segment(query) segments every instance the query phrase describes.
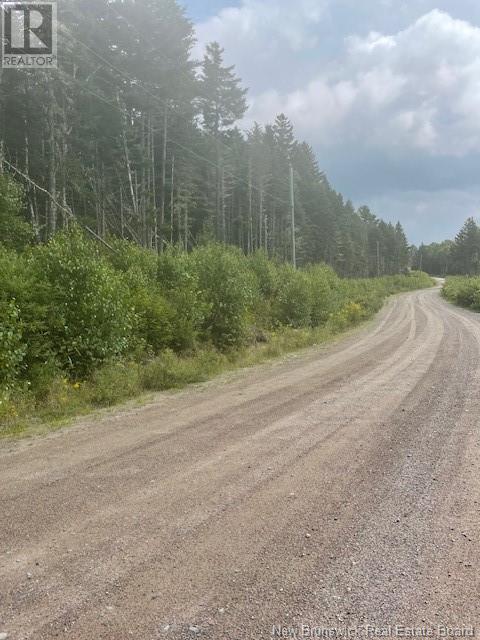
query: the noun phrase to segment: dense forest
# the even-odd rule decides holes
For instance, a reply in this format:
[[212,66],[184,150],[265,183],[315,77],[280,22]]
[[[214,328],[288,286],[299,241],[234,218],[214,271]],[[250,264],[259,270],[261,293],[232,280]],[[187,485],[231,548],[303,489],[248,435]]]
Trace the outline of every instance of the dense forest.
[[[343,276],[373,276],[398,273],[409,266],[408,244],[401,226],[381,221],[364,206],[358,210],[331,187],[308,143],[296,140],[292,125],[284,113],[267,125],[256,124],[247,132],[240,128],[247,109],[247,94],[233,68],[225,65],[221,46],[211,42],[201,62],[191,59],[195,36],[193,26],[175,0],[66,0],[58,6],[59,70],[5,71],[0,76],[0,168],[20,182],[24,189],[25,214],[32,226],[34,241],[43,242],[75,220],[103,243],[116,236],[161,253],[170,243],[189,250],[210,239],[237,246],[248,255],[261,248],[276,259],[302,264],[325,262]],[[11,228],[11,221],[3,220],[3,228]]]
[[480,275],[480,228],[474,218],[468,218],[454,240],[447,240],[443,242],[426,245],[422,244],[418,249],[414,248],[412,261],[415,267],[433,275],[441,276],[452,275]]

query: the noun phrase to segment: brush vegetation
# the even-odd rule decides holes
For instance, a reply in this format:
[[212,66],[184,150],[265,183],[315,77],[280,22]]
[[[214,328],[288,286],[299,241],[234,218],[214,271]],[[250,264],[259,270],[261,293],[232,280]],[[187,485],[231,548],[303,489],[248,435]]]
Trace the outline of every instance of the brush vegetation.
[[476,311],[480,311],[480,276],[453,276],[446,279],[442,292],[444,297],[449,301],[460,306],[468,308]]
[[371,279],[341,279],[329,266],[317,265],[295,270],[289,265],[271,260],[261,251],[246,257],[238,248],[213,243],[200,246],[188,253],[172,247],[160,255],[123,240],[111,239],[111,251],[89,240],[78,228],[58,233],[49,243],[19,250],[4,246],[0,250],[0,434],[16,434],[36,424],[50,423],[100,407],[110,406],[143,393],[175,388],[205,380],[222,371],[256,363],[283,353],[320,342],[371,317],[392,293],[429,286],[432,280],[423,273],[415,273]]

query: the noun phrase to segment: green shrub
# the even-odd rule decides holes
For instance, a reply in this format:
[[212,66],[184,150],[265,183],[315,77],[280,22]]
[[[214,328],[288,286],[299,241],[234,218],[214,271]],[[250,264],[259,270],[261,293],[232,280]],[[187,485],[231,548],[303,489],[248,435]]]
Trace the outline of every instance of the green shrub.
[[18,304],[31,296],[31,288],[29,285],[32,279],[31,274],[26,263],[24,256],[19,254],[0,245],[0,300],[6,302],[14,299],[19,301]]
[[[50,302],[49,288],[43,280],[39,281],[31,266],[28,252],[20,255],[0,248],[0,302],[7,304],[14,301],[18,311],[18,316],[16,322],[22,334],[24,343],[27,347],[22,368],[23,373],[27,375],[31,367],[37,362],[45,363],[52,355],[52,343],[48,328],[47,318]],[[39,302],[43,298],[44,302]]]
[[9,392],[4,391],[0,390],[0,436],[3,435],[1,431],[4,431],[5,427],[9,425],[16,420],[19,414],[17,404],[14,399]]
[[136,343],[143,345],[147,352],[155,354],[160,353],[163,349],[171,347],[173,342],[176,329],[175,321],[176,317],[175,311],[156,286],[152,289],[141,289],[132,293],[130,299],[135,311],[135,321],[133,331],[133,336]]
[[248,257],[248,266],[255,278],[258,293],[255,297],[253,311],[255,325],[254,330],[256,333],[260,328],[270,329],[274,329],[274,312],[273,308],[275,299],[277,295],[279,286],[279,267],[277,263],[270,259],[264,251],[258,251]]
[[347,303],[338,311],[330,316],[329,323],[334,331],[340,331],[356,325],[369,315],[361,304],[352,301]]
[[110,263],[116,270],[122,272],[123,281],[127,284],[129,304],[135,313],[130,343],[132,348],[152,354],[157,354],[166,348],[171,347],[174,340],[176,311],[165,297],[164,293],[157,280],[158,266],[158,255],[152,251],[144,249],[124,240],[112,240],[111,244],[115,251],[108,253],[108,259]]
[[282,265],[279,269],[279,286],[277,295],[273,305],[274,319],[278,323],[296,328],[306,327],[311,324],[312,304],[312,293],[311,282],[308,276],[305,272],[295,270],[291,265]]
[[128,290],[123,279],[98,253],[95,246],[77,230],[58,235],[46,245],[35,249],[31,254],[29,264],[39,288],[32,295],[38,306],[43,308],[45,329],[51,358],[73,377],[83,378],[108,359],[120,355],[128,349],[132,326],[133,316],[129,301]]
[[0,174],[0,244],[9,249],[19,250],[24,248],[30,243],[34,236],[32,226],[23,220],[21,213],[23,205],[23,191],[19,184],[13,181],[9,176]]
[[[327,339],[330,335],[354,325],[378,311],[389,294],[431,285],[428,275],[419,273],[366,280],[340,279],[330,267],[319,265],[297,270],[270,260],[261,251],[247,258],[237,249],[216,244],[201,246],[189,255],[173,247],[160,256],[127,242],[112,240],[113,253],[88,239],[77,229],[59,234],[47,244],[19,252],[0,246],[0,421],[3,435],[17,433],[26,414],[47,421],[82,413],[94,407],[112,405],[141,391],[175,388],[205,380],[219,372],[242,363],[246,365]],[[480,310],[480,278],[448,281],[444,295]],[[256,348],[242,350],[249,340]]]
[[171,350],[167,350],[144,367],[141,373],[141,383],[143,388],[150,391],[157,391],[182,387],[188,384],[204,381],[221,370],[227,360],[216,350],[203,350],[190,356],[179,356]]
[[28,378],[30,385],[33,398],[35,402],[41,404],[51,395],[52,389],[56,387],[58,381],[65,380],[66,384],[65,374],[54,360],[48,360],[35,362],[31,364],[28,370]]
[[85,392],[88,399],[94,406],[111,406],[139,394],[141,390],[140,381],[140,368],[137,363],[117,361],[109,363],[95,371],[86,384]]
[[312,326],[319,326],[327,322],[331,314],[340,308],[343,301],[343,293],[340,279],[331,267],[324,265],[316,265],[308,268],[306,271],[310,284],[311,316],[311,322]]
[[480,310],[480,277],[464,276],[448,277],[442,290],[444,297],[455,304],[476,310]]
[[19,320],[19,310],[14,301],[5,302],[0,300],[0,397],[5,391],[9,391],[14,384],[19,375],[26,352],[26,346],[23,340],[22,332]]
[[384,277],[379,279],[365,280],[355,279],[342,281],[341,285],[342,297],[342,307],[349,302],[360,305],[365,311],[366,315],[371,315],[379,310],[382,306],[387,296],[402,289],[391,288],[389,283]]
[[215,244],[204,246],[195,250],[192,256],[194,266],[198,279],[201,296],[205,304],[205,315],[202,328],[202,338],[208,340],[221,350],[238,347],[245,343],[248,335],[248,320],[251,314],[255,297],[258,293],[256,280],[253,273],[248,267],[247,261],[241,252],[234,248]]
[[268,257],[264,251],[257,251],[248,258],[248,264],[255,276],[257,281],[258,290],[261,298],[268,300],[272,300],[277,295],[279,284],[279,271],[278,264]]
[[170,248],[158,258],[157,278],[163,294],[168,301],[173,313],[172,323],[174,328],[169,345],[177,352],[194,348],[202,328],[208,309],[208,305],[202,298],[200,291],[199,275],[195,266],[192,256],[175,248]]
[[157,254],[150,250],[145,249],[129,241],[117,239],[111,239],[110,243],[114,250],[113,252],[108,251],[105,256],[114,269],[124,274],[124,281],[131,290],[137,290],[141,288],[149,288],[156,283],[157,269]]
[[83,403],[79,392],[79,388],[72,386],[80,383],[72,383],[66,378],[58,377],[51,381],[45,395],[38,404],[43,414],[47,419],[54,420],[70,415],[75,414]]

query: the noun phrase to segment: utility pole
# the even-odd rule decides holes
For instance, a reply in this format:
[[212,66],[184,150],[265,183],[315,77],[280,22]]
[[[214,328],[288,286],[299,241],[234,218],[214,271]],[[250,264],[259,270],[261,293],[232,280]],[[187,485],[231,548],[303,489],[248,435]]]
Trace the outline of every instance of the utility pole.
[[376,246],[377,244],[377,277],[380,277],[380,243],[377,239]]
[[422,271],[423,263],[423,252],[421,249],[419,253],[420,253],[419,267],[419,271]]
[[292,240],[292,263],[295,269],[297,265],[296,262],[296,241],[295,218],[295,206],[294,183],[294,177],[293,166],[290,161],[290,190],[291,212]]
[[172,155],[171,176],[171,187],[170,202],[171,224],[171,236],[170,241],[173,246],[174,238],[175,213],[174,189],[175,185],[175,155]]

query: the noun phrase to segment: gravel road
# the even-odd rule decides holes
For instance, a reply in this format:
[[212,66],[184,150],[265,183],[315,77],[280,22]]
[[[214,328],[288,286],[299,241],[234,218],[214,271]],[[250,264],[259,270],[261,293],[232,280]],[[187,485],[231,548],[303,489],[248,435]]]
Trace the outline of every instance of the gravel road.
[[237,640],[282,637],[316,637],[336,634],[399,636],[397,625],[425,632],[470,635],[476,625],[480,637],[480,316],[447,305],[435,289],[393,297],[372,323],[330,347],[311,350],[276,363],[245,370],[178,393],[162,394],[146,407],[130,409],[83,423],[44,438],[0,445],[0,634],[8,634],[8,640],[64,638],[95,640],[206,638]]

